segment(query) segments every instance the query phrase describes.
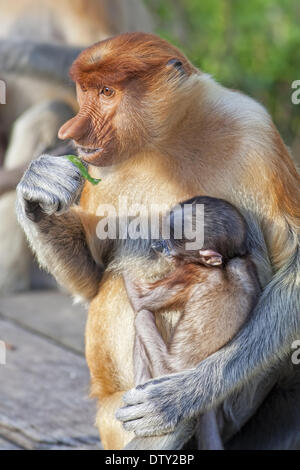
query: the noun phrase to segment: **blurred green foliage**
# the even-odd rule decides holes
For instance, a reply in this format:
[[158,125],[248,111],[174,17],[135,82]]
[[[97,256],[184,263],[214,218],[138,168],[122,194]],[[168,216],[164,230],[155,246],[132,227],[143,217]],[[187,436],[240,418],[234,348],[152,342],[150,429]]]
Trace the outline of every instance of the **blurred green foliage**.
[[182,49],[193,63],[203,70],[213,75],[216,80],[227,86],[241,90],[257,99],[267,107],[285,140],[298,154],[298,161],[300,161],[300,106],[291,103],[291,83],[300,77],[300,0],[144,0],[155,16],[158,34],[172,42]]

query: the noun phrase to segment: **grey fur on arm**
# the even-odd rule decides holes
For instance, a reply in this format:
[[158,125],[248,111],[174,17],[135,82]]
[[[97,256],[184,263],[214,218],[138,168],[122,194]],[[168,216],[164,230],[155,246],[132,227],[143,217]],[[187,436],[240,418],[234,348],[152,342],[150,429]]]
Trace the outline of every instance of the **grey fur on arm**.
[[98,290],[103,270],[102,266],[96,263],[92,256],[87,243],[83,225],[80,216],[80,209],[74,204],[82,189],[84,181],[78,169],[67,159],[50,155],[43,155],[32,161],[17,188],[17,213],[18,219],[26,234],[30,244],[35,252],[41,265],[54,275],[54,277],[74,294],[82,297],[86,300],[91,300]]

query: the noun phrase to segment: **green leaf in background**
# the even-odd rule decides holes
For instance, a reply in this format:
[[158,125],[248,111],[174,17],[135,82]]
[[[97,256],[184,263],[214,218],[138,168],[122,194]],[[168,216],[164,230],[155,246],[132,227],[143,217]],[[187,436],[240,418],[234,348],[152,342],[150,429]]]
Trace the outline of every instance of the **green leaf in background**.
[[101,179],[97,179],[90,176],[87,169],[78,157],[74,155],[67,155],[63,157],[66,158],[76,166],[80,171],[83,177],[91,183],[91,184],[96,185],[101,181]]

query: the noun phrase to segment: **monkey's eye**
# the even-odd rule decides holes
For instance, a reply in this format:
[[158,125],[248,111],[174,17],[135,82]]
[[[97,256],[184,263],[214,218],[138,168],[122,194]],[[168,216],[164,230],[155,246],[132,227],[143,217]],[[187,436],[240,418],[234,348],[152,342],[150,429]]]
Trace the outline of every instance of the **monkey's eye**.
[[102,94],[107,97],[111,97],[115,94],[115,90],[112,89],[112,88],[105,86],[101,89],[100,94]]
[[168,256],[170,256],[170,249],[168,241],[164,240],[157,240],[153,242],[152,242],[151,246],[154,251],[165,255]]

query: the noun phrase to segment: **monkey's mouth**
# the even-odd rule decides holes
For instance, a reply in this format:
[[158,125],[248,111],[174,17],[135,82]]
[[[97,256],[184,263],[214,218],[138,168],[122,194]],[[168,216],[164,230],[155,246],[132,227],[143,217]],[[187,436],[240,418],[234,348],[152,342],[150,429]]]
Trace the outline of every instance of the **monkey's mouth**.
[[102,147],[100,148],[89,148],[85,147],[77,146],[77,149],[80,157],[81,157],[86,161],[88,162],[94,160],[96,156],[97,157],[98,157],[104,149]]

